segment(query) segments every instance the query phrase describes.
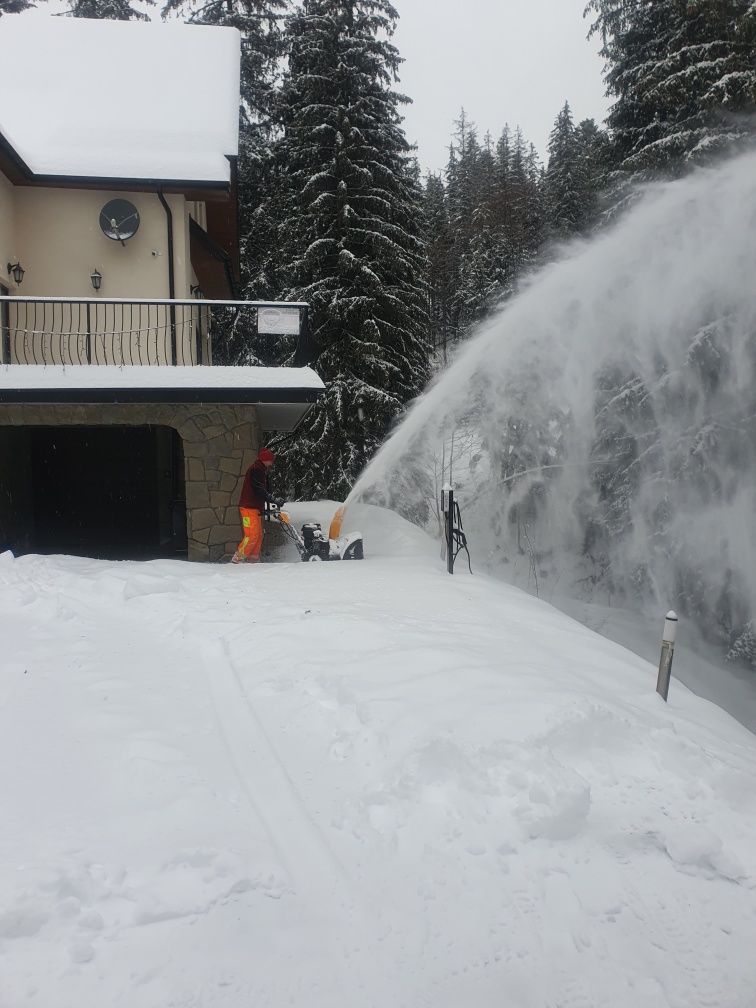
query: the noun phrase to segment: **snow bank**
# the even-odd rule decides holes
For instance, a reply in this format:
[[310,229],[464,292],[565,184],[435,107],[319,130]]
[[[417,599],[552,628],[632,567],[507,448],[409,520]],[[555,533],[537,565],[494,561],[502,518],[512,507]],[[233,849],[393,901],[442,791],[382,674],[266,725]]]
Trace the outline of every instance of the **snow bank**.
[[[358,531],[363,534],[366,553],[371,557],[391,557],[400,562],[403,558],[438,557],[440,547],[423,531],[392,511],[371,505],[358,503],[349,505],[345,513],[342,525],[342,533]],[[306,522],[317,522],[327,532],[337,509],[341,506],[339,502],[326,500],[314,502],[287,502],[285,508],[297,529]],[[287,556],[293,560],[296,555],[295,551],[288,551]]]
[[[485,577],[449,576],[401,520],[369,509],[349,517],[364,528],[368,558],[363,562],[212,567],[168,562],[118,564],[70,558],[23,557],[0,563],[0,784],[4,825],[0,835],[0,1005],[40,1008],[291,1005],[301,1008],[461,1008],[705,1008],[751,1008],[756,977],[752,945],[756,920],[756,739],[721,711],[673,682],[668,707],[654,694],[655,668],[541,602]],[[292,506],[296,518],[330,521],[333,504]]]

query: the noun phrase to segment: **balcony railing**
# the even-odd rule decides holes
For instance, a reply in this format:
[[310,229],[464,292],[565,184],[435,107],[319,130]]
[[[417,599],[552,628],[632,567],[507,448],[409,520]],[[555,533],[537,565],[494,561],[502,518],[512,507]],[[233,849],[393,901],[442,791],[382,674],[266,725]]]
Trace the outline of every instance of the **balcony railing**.
[[1,296],[0,301],[0,363],[26,365],[68,364],[133,366],[236,364],[250,363],[250,341],[255,334],[268,336],[276,345],[266,363],[284,363],[301,366],[312,362],[306,303],[237,301],[32,298]]

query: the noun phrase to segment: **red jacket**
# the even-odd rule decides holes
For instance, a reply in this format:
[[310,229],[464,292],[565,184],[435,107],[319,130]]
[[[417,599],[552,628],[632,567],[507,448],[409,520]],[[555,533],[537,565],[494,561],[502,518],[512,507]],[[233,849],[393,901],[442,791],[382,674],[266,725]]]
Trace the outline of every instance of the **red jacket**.
[[274,499],[270,492],[267,467],[258,459],[246,472],[238,507],[256,510],[264,512],[266,502],[272,502]]

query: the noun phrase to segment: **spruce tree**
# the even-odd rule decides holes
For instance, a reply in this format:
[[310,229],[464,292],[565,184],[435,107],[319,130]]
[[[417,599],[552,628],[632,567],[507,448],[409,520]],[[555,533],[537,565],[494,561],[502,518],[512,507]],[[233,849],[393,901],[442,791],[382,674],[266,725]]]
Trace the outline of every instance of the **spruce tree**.
[[544,213],[542,201],[542,172],[534,147],[526,143],[522,130],[518,127],[515,132],[511,153],[509,171],[509,222],[507,230],[511,249],[511,266],[514,277],[522,276],[535,265],[543,241]]
[[426,256],[422,230],[422,201],[399,111],[406,100],[393,89],[401,57],[390,41],[398,14],[386,0],[306,0],[289,21],[290,64],[281,99],[282,136],[275,146],[279,185],[277,212],[284,214],[277,250],[279,266],[270,263],[269,272],[280,279],[283,295],[310,303],[316,367],[328,389],[298,429],[297,438],[280,446],[287,493],[300,497],[332,496],[343,499],[405,405],[422,390],[428,376]]
[[753,120],[747,117],[756,107],[756,6],[749,0],[590,0],[586,12],[595,15],[591,31],[602,35],[608,90],[616,99],[608,118],[617,162],[624,173],[641,178],[677,175],[691,162],[699,162],[738,143],[753,131]]
[[553,234],[561,239],[582,231],[585,221],[584,195],[587,188],[587,181],[584,174],[585,169],[569,104],[566,101],[554,124],[549,143],[549,159],[545,179],[545,195],[547,218]]
[[27,0],[0,0],[0,17],[4,14],[10,14],[19,13],[33,6],[35,6]]
[[139,0],[139,7],[133,5],[127,0],[72,0],[71,6],[66,13],[71,16],[81,18],[128,21],[133,20],[149,21],[149,14],[142,8],[154,6],[155,0]]
[[430,344],[435,350],[441,363],[445,365],[448,360],[448,353],[455,340],[452,317],[453,304],[456,281],[453,256],[454,240],[449,218],[446,192],[441,178],[431,174],[426,181],[424,196],[428,263],[428,313]]
[[583,220],[584,228],[591,228],[595,226],[599,218],[600,202],[611,166],[610,140],[606,131],[598,127],[593,119],[585,119],[576,128],[576,140],[581,161],[584,186],[582,197],[583,203]]
[[[489,134],[480,145],[475,128],[463,110],[456,122],[446,173],[445,195],[450,241],[447,275],[451,286],[449,332],[453,340],[464,339],[476,324],[516,289],[519,278],[536,264],[545,237],[544,172],[533,144],[527,144],[519,127],[513,134],[507,125],[496,144]],[[434,185],[434,200],[439,198]]]
[[455,246],[454,254],[459,268],[475,234],[475,211],[482,201],[481,185],[481,151],[475,126],[462,108],[459,118],[455,122],[455,131],[450,150],[450,154],[446,175],[446,184],[450,223],[453,229]]
[[575,127],[569,103],[565,103],[554,124],[549,143],[549,160],[544,179],[545,212],[552,236],[562,239],[585,232],[594,224],[597,214],[598,192],[606,170],[606,134],[599,130],[593,120],[585,120]]

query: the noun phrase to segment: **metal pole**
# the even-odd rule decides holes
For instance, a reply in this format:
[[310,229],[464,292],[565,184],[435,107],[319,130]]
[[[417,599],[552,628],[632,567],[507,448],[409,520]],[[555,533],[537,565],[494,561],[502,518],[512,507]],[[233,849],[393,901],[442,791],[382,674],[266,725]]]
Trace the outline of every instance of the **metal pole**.
[[[0,331],[2,334],[2,362],[6,364],[11,364],[10,312],[10,308],[8,302],[4,301],[0,303]],[[0,286],[0,295],[7,296],[7,288]]]
[[174,301],[175,297],[175,274],[173,228],[172,212],[163,194],[162,189],[158,188],[157,194],[166,214],[167,240],[168,281],[170,302],[169,311],[171,341],[170,345],[171,365],[176,366],[178,359],[176,324],[176,313]]
[[668,697],[678,620],[676,613],[670,609],[665,619],[656,691],[666,702]]
[[86,325],[87,329],[86,346],[86,356],[87,364],[91,364],[92,355],[91,352],[91,329],[90,306],[89,302],[86,303]]
[[454,539],[453,535],[454,527],[454,492],[452,486],[448,483],[444,485],[443,494],[445,517],[445,527],[446,549],[447,570],[449,574],[453,574],[454,570]]
[[298,367],[308,366],[312,364],[314,357],[314,345],[311,327],[310,312],[308,307],[300,308],[300,331],[298,336],[293,361],[293,366]]

